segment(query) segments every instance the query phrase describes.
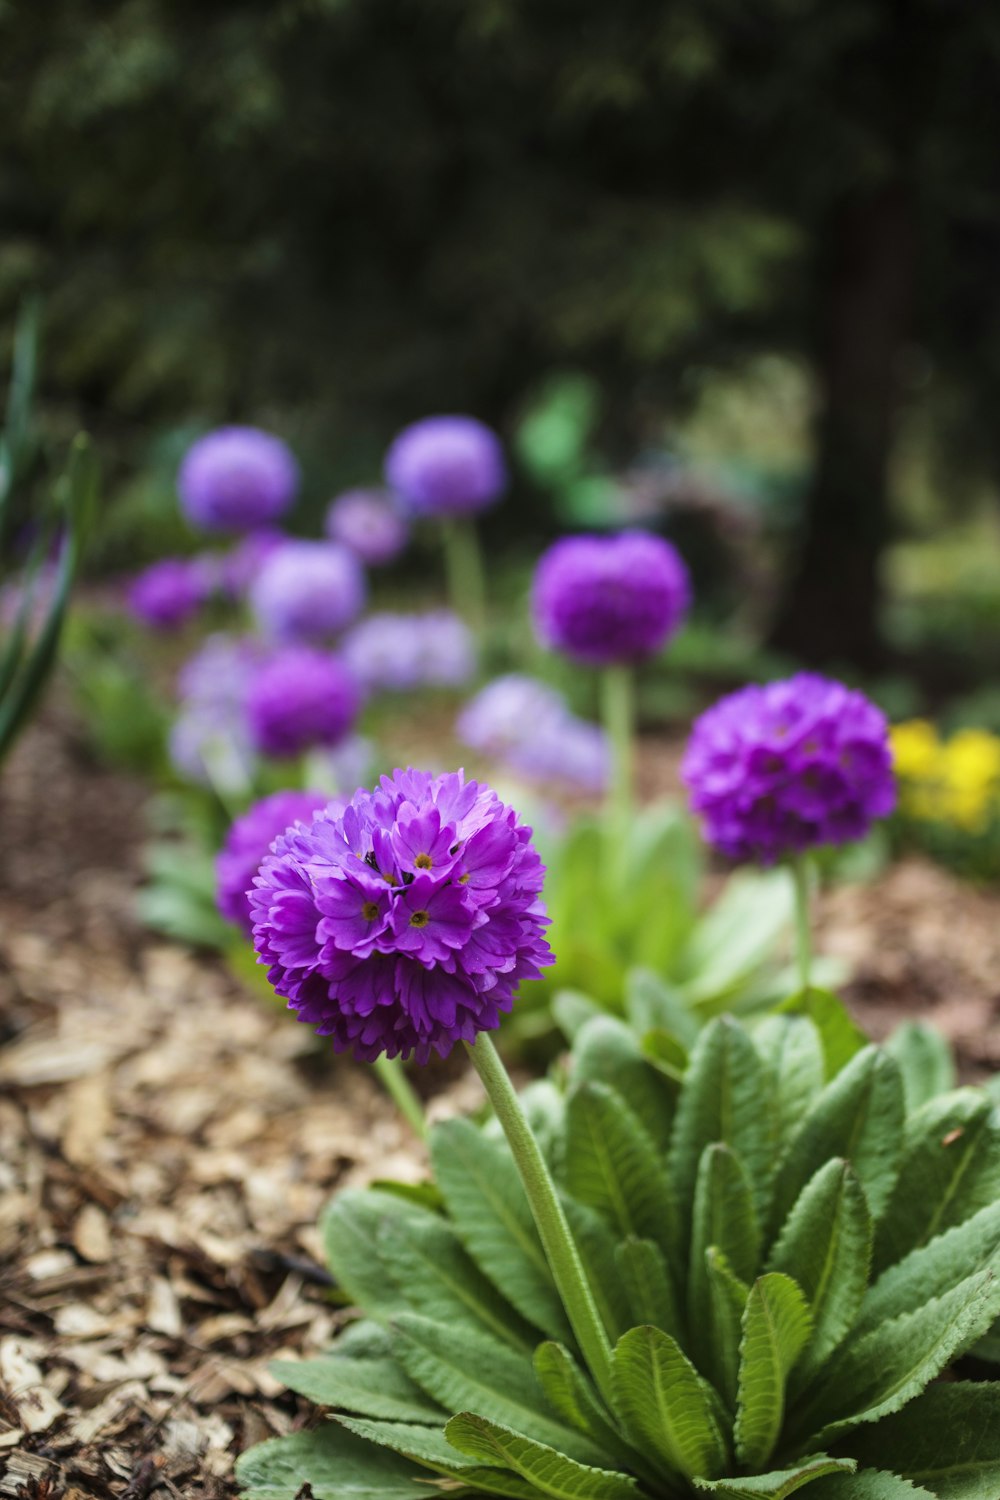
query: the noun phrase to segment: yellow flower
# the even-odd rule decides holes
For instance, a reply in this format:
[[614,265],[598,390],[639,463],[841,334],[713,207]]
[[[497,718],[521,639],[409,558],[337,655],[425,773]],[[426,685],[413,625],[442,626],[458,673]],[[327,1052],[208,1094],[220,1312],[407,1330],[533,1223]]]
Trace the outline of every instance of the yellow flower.
[[982,831],[1000,808],[1000,739],[982,730],[966,729],[955,734],[944,748],[942,780],[947,817],[959,826],[974,832]]
[[928,720],[916,719],[892,726],[890,738],[895,772],[900,779],[916,781],[936,777],[942,747],[935,728]]

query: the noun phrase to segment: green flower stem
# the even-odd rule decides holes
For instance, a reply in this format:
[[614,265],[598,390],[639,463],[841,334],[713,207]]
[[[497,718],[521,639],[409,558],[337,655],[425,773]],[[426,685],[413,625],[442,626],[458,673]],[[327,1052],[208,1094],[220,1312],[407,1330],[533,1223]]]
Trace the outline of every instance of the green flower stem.
[[467,518],[454,518],[443,519],[442,528],[449,598],[452,608],[474,629],[481,630],[485,627],[486,609],[486,594],[483,562],[475,522]]
[[794,886],[796,934],[796,959],[800,990],[807,990],[810,985],[812,950],[810,915],[810,899],[812,870],[810,858],[804,853],[793,857],[790,867]]
[[389,1058],[383,1054],[375,1060],[374,1068],[379,1080],[417,1137],[422,1140],[427,1137],[427,1125],[421,1100],[407,1078],[403,1064],[399,1058]]
[[634,678],[632,668],[624,664],[605,667],[601,675],[601,705],[603,722],[609,740],[612,760],[610,793],[608,806],[610,819],[617,835],[624,837],[630,826],[633,812],[634,746]]
[[547,1165],[504,1066],[488,1033],[480,1032],[474,1044],[465,1044],[509,1143],[560,1296],[581,1351],[603,1397],[611,1402],[611,1346],[591,1291],[579,1253]]

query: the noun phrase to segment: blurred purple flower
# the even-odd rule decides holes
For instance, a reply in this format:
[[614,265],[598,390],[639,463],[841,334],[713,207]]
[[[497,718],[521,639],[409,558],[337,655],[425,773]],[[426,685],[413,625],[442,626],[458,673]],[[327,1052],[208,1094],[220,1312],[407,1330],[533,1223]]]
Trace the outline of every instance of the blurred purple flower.
[[349,549],[367,566],[381,566],[393,561],[406,547],[409,537],[409,527],[394,495],[384,490],[368,489],[352,489],[338,496],[331,502],[326,513],[325,532],[331,540]]
[[786,680],[739,690],[719,701],[696,720],[681,769],[708,841],[728,857],[765,863],[821,845],[846,843],[865,836],[873,821],[893,811],[896,794],[886,718],[868,698],[838,682],[802,672]]
[[246,595],[265,562],[289,540],[285,533],[275,528],[265,528],[250,532],[233,545],[219,560],[220,590],[229,599],[238,600]]
[[199,609],[207,596],[204,579],[194,559],[165,558],[147,567],[132,580],[127,593],[128,607],[133,616],[145,625],[157,630],[166,631],[178,628],[189,620]]
[[366,590],[364,573],[352,552],[332,542],[289,540],[269,554],[261,565],[249,589],[249,602],[256,621],[265,636],[280,642],[322,642],[335,635],[355,618],[364,605]]
[[537,780],[559,783],[596,795],[604,791],[611,766],[606,734],[600,727],[573,716],[562,694],[538,679],[519,674],[507,674],[486,685],[461,711],[455,729],[461,742],[493,758],[512,771]]
[[531,833],[487,786],[465,781],[462,772],[435,777],[411,770],[384,777],[373,792],[359,791],[341,814],[320,813],[309,826],[282,835],[261,868],[250,896],[256,949],[274,987],[304,1022],[332,1040],[333,1048],[370,1061],[383,1054],[428,1060],[433,1051],[446,1057],[455,1043],[496,1027],[523,979],[536,978],[553,959],[543,934],[547,921],[541,899],[544,869],[531,841]]
[[178,473],[178,489],[182,510],[193,526],[206,531],[250,531],[270,525],[289,509],[299,485],[299,467],[291,451],[281,439],[254,427],[233,425],[219,428],[195,442],[186,453]]
[[472,417],[459,415],[434,416],[411,424],[399,433],[388,450],[385,463],[385,479],[414,515],[422,516],[452,516],[475,513],[493,504],[507,487],[508,477],[502,446],[493,430]]
[[309,646],[293,645],[274,651],[253,674],[246,695],[246,715],[252,743],[261,754],[278,758],[293,757],[316,745],[334,746],[340,742],[353,726],[361,704],[361,691],[352,673],[338,657]]
[[331,811],[343,811],[343,801],[331,801],[324,793],[312,791],[282,790],[258,801],[232,823],[216,860],[216,902],[222,916],[251,936],[253,924],[248,895],[260,866],[277,837],[294,825],[311,822],[317,811],[329,805]]
[[638,661],[657,652],[678,628],[690,603],[690,586],[687,570],[677,551],[664,539],[639,530],[608,536],[574,536],[560,539],[543,554],[536,570],[533,592],[533,612],[539,637],[546,645],[582,662],[597,666]]
[[256,640],[218,633],[211,635],[181,669],[177,683],[179,710],[168,736],[168,750],[172,764],[181,776],[198,784],[215,786],[222,792],[238,792],[244,789],[253,776],[256,757],[250,740],[246,714],[246,692],[262,659],[262,648]]
[[467,625],[453,612],[443,609],[414,615],[383,612],[369,616],[346,633],[341,643],[342,654],[360,682],[370,691],[410,691],[426,687],[458,687],[468,682],[475,672],[476,656],[474,639]]

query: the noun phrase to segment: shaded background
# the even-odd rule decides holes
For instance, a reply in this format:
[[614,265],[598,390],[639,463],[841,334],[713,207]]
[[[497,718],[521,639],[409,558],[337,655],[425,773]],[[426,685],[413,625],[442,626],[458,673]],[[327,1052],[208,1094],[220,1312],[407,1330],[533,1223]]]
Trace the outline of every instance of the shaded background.
[[495,425],[521,456],[512,500],[493,517],[494,540],[526,553],[557,526],[627,516],[630,497],[689,489],[760,529],[768,549],[755,625],[760,638],[805,660],[880,672],[908,669],[947,687],[971,687],[1000,667],[996,409],[1000,398],[1000,12],[967,0],[619,0],[289,0],[268,4],[53,0],[0,9],[0,317],[7,329],[23,293],[40,288],[46,303],[44,406],[53,435],[84,423],[99,440],[109,483],[92,568],[131,566],[177,543],[171,474],[192,435],[221,420],[258,421],[290,439],[307,469],[305,522],[338,486],[373,478],[394,428],[431,410],[470,410]]

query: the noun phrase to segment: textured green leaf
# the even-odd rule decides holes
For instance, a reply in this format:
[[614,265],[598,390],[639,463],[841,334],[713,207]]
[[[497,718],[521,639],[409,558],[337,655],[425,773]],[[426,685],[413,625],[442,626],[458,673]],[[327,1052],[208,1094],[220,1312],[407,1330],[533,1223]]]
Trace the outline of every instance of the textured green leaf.
[[551,1009],[554,1019],[566,1038],[572,1043],[586,1024],[590,1021],[603,1015],[603,1011],[593,999],[579,991],[564,988],[557,991],[553,997]]
[[860,1429],[845,1442],[850,1452],[863,1463],[884,1465],[930,1490],[940,1500],[996,1500],[1000,1493],[1000,1382],[935,1384],[896,1414],[883,1419],[874,1429]]
[[269,1367],[272,1374],[290,1389],[321,1405],[342,1409],[362,1416],[409,1422],[443,1423],[449,1414],[415,1385],[396,1361],[390,1358],[356,1358],[336,1353],[331,1353],[318,1358],[302,1361],[275,1361]]
[[585,1083],[574,1087],[568,1102],[565,1165],[565,1179],[571,1195],[598,1211],[619,1235],[653,1239],[670,1254],[678,1239],[676,1215],[660,1154],[645,1129],[622,1098],[601,1084]]
[[369,1317],[382,1320],[406,1309],[407,1301],[392,1276],[391,1267],[384,1262],[378,1247],[379,1232],[388,1223],[420,1216],[423,1211],[393,1195],[368,1189],[346,1189],[338,1194],[325,1213],[321,1225],[327,1261],[337,1283],[352,1301],[363,1308]]
[[590,1381],[564,1347],[549,1341],[540,1345],[535,1354],[534,1367],[541,1388],[553,1408],[563,1419],[592,1440],[608,1459],[613,1459],[624,1467],[632,1467],[634,1456],[611,1422]]
[[743,1317],[750,1288],[734,1275],[725,1257],[717,1247],[711,1247],[706,1253],[706,1266],[708,1277],[709,1363],[708,1374],[732,1411],[736,1408]]
[[593,1209],[571,1197],[563,1197],[563,1206],[572,1235],[577,1246],[598,1312],[612,1342],[633,1324],[628,1292],[618,1272],[616,1254],[618,1242],[603,1218]]
[[906,1143],[897,1184],[883,1223],[878,1226],[873,1264],[877,1272],[899,1260],[904,1254],[957,1224],[1000,1197],[1000,1123],[989,1098],[977,1089],[962,1089],[929,1101],[908,1123]]
[[414,1462],[447,1472],[470,1467],[457,1456],[444,1437],[444,1419],[435,1426],[352,1417],[339,1412],[333,1419],[348,1431],[380,1448],[386,1448]]
[[729,877],[719,898],[698,922],[678,959],[677,973],[683,976],[685,997],[691,1005],[704,1006],[732,994],[770,956],[779,937],[790,925],[793,913],[793,892],[785,871],[763,871],[743,870]]
[[836,1459],[821,1455],[813,1455],[799,1465],[761,1475],[723,1477],[714,1481],[694,1480],[698,1489],[736,1500],[782,1500],[826,1475],[839,1472],[853,1472],[853,1461],[849,1459]]
[[999,1201],[982,1209],[970,1218],[916,1249],[883,1272],[866,1294],[851,1335],[852,1340],[902,1313],[915,1311],[933,1298],[938,1298],[975,1273],[991,1267],[1000,1275],[1000,1205]]
[[472,1407],[490,1419],[508,1425],[544,1443],[550,1443],[584,1462],[600,1461],[600,1452],[550,1412],[531,1362],[497,1341],[464,1327],[448,1327],[408,1313],[394,1321],[398,1357],[412,1379],[451,1412]]
[[809,1303],[814,1328],[800,1367],[800,1376],[820,1365],[850,1330],[866,1292],[872,1245],[872,1225],[864,1193],[848,1162],[835,1158],[822,1167],[804,1188],[791,1211],[772,1250],[767,1269],[787,1274],[800,1286]]
[[682,1221],[691,1213],[698,1167],[705,1147],[716,1142],[728,1145],[739,1157],[749,1177],[758,1209],[765,1203],[773,1169],[775,1119],[770,1077],[748,1034],[729,1018],[720,1018],[704,1028],[693,1051],[677,1110],[670,1153],[670,1176]]
[[297,1500],[308,1484],[314,1500],[428,1500],[427,1472],[392,1452],[377,1447],[332,1423],[315,1429],[256,1445],[236,1459],[236,1476],[248,1500]]
[[689,1062],[689,1055],[687,1050],[674,1034],[661,1027],[646,1031],[641,1038],[641,1051],[672,1092],[674,1103],[686,1073]]
[[783,1223],[805,1185],[832,1157],[848,1159],[865,1192],[870,1210],[877,1219],[895,1184],[902,1141],[903,1119],[902,1083],[896,1062],[880,1050],[870,1046],[855,1055],[825,1089],[801,1125],[779,1168],[775,1188],[772,1224],[775,1231]]
[[826,1081],[833,1079],[867,1043],[867,1039],[837,996],[827,990],[812,987],[786,1000],[778,1009],[780,1013],[807,1016],[818,1029],[823,1047]]
[[626,976],[625,995],[626,1015],[634,1031],[640,1035],[660,1028],[674,1035],[685,1048],[690,1049],[699,1035],[699,1022],[681,994],[658,975],[647,969],[633,967]]
[[706,1147],[702,1154],[696,1183],[688,1276],[687,1325],[690,1331],[690,1349],[695,1362],[706,1372],[712,1372],[710,1292],[707,1252],[713,1246],[722,1254],[728,1267],[740,1281],[750,1283],[757,1271],[760,1252],[760,1228],[747,1175],[739,1159],[727,1146],[716,1143]]
[[850,1343],[829,1365],[794,1414],[794,1439],[808,1438],[811,1446],[826,1446],[843,1433],[863,1423],[874,1422],[899,1410],[986,1331],[1000,1311],[1000,1280],[989,1270],[968,1278],[945,1295],[879,1326],[864,1338]]
[[955,1060],[951,1048],[940,1032],[925,1023],[917,1021],[906,1021],[897,1027],[884,1044],[886,1050],[895,1057],[902,1074],[907,1113],[911,1114],[930,1100],[955,1088],[956,1084]]
[[516,1167],[505,1144],[488,1139],[470,1121],[455,1118],[434,1127],[429,1141],[434,1171],[459,1238],[477,1265],[522,1315],[551,1337],[573,1344],[572,1335],[548,1265]]
[[621,1283],[630,1301],[631,1324],[651,1324],[679,1339],[683,1333],[673,1281],[663,1254],[652,1241],[629,1238],[617,1245],[616,1260]]
[[661,1152],[667,1149],[674,1111],[674,1091],[644,1057],[632,1029],[611,1016],[601,1016],[587,1022],[576,1039],[572,1056],[574,1081],[604,1084],[626,1101]]
[[624,1474],[575,1462],[564,1453],[478,1415],[465,1412],[452,1418],[445,1429],[448,1440],[454,1448],[481,1462],[503,1466],[512,1470],[553,1500],[634,1500],[638,1492],[635,1480]]
[[692,1365],[675,1340],[657,1328],[644,1326],[630,1330],[615,1346],[612,1373],[613,1396],[616,1411],[630,1437],[645,1455],[657,1461],[669,1473],[715,1477],[726,1467],[728,1456],[717,1396]]
[[810,1500],[937,1500],[931,1492],[891,1472],[873,1469],[864,1469],[852,1474],[842,1474],[831,1476],[820,1481],[810,1495]]
[[762,1468],[773,1451],[783,1424],[786,1378],[808,1341],[812,1325],[808,1305],[800,1288],[789,1277],[772,1272],[761,1277],[752,1285],[743,1316],[735,1434],[737,1454],[746,1466]]
[[763,1019],[753,1030],[753,1039],[772,1075],[779,1139],[787,1140],[818,1097],[825,1083],[825,1061],[821,1036],[814,1022],[805,1015],[772,1014]]

